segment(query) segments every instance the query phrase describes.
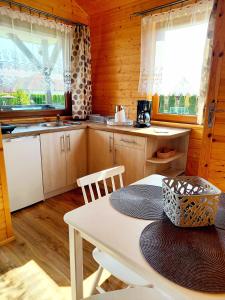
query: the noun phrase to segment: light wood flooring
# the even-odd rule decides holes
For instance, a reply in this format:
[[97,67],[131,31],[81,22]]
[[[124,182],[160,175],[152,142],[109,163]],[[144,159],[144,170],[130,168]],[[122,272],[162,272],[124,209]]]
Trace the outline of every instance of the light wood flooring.
[[[16,240],[4,246],[0,247],[0,275],[5,273],[10,270],[24,265],[33,260],[45,272],[51,277],[57,285],[64,287],[70,285],[69,274],[69,258],[68,235],[68,229],[63,220],[64,213],[83,205],[83,198],[79,189],[73,191],[54,197],[45,201],[19,211],[12,214],[13,226]],[[91,254],[93,246],[84,240],[84,276],[85,278],[97,270],[97,265],[93,259]],[[124,284],[111,276],[102,286],[107,290],[112,290],[124,287]]]

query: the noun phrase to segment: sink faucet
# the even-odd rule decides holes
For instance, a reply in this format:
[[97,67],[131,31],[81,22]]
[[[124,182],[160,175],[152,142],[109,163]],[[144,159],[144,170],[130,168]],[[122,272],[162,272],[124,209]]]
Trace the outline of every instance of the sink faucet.
[[61,114],[57,114],[56,119],[57,126],[58,124],[59,126],[61,122],[60,115]]

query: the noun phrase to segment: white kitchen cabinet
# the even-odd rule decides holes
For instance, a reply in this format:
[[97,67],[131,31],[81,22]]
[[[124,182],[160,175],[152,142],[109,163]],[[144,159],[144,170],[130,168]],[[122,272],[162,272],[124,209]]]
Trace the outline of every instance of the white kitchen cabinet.
[[10,208],[11,212],[15,211],[33,204],[40,201],[44,199],[42,180],[41,158],[40,147],[40,143],[39,136],[29,136],[3,140],[5,162],[6,166],[7,179],[9,192]]
[[113,134],[114,133],[105,131],[92,129],[88,129],[88,172],[91,173],[97,172],[111,167],[113,166]]
[[87,139],[86,130],[84,129],[79,129],[81,130],[76,130],[70,131],[65,133],[66,148],[67,172],[67,185],[71,185],[75,183],[77,179],[87,174]]
[[100,130],[89,129],[88,138],[88,157],[89,173],[93,173],[99,171],[112,167],[116,165],[125,165],[125,174],[123,175],[125,184],[127,185],[136,181],[144,177],[145,159],[145,148],[146,138],[142,137],[135,136],[123,134],[114,133]]
[[75,185],[77,178],[86,174],[87,164],[87,156],[86,137],[86,133],[84,129],[79,129],[81,130],[76,130],[41,134],[41,144],[42,164],[43,180],[45,199],[50,197],[64,192],[72,189]]
[[44,193],[46,194],[62,188],[66,186],[67,181],[66,174],[66,165],[65,136],[64,132],[55,132],[53,133],[41,134],[41,144],[42,166],[43,177]]
[[124,185],[128,185],[137,181],[144,177],[145,163],[145,148],[146,138],[136,136],[120,134],[114,133],[114,165],[125,165],[125,172],[123,177],[124,179]]

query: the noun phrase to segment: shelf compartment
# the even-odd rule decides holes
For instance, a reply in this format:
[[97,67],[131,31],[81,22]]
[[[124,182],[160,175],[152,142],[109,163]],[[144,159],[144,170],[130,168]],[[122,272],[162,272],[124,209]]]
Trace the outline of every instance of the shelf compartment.
[[184,157],[185,155],[185,153],[181,152],[177,152],[174,156],[167,158],[163,159],[161,158],[153,157],[149,159],[148,159],[145,161],[149,163],[160,164],[166,164],[178,159]]

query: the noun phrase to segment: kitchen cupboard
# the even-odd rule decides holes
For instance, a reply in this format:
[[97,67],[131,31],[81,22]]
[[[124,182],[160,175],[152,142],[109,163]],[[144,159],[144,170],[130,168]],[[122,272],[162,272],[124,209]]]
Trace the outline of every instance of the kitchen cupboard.
[[88,129],[88,172],[91,173],[97,172],[111,167],[113,166],[113,134],[114,133],[105,131],[92,129]]
[[[98,129],[89,129],[88,138],[88,154],[89,173],[93,173],[99,171],[118,165],[125,165],[125,172],[123,176],[125,185],[133,183],[143,178],[152,174],[159,174],[167,176],[176,176],[184,173],[186,168],[189,133],[188,131],[181,135],[168,136],[154,135],[146,137],[142,136],[114,132],[110,132]],[[176,150],[176,155],[168,159],[160,159],[156,157],[157,150],[164,147],[168,147]]]
[[67,185],[74,185],[77,179],[87,174],[87,137],[85,128],[80,130],[76,130],[70,131],[65,133],[65,137],[67,152],[66,150],[67,156],[66,154],[67,174]]
[[87,171],[87,167],[86,163],[87,159],[86,132],[83,128],[79,130],[76,130],[41,134],[41,146],[42,162],[43,182],[45,199],[58,194],[74,188],[77,178],[85,175]]
[[124,183],[127,185],[140,179],[144,177],[145,155],[145,138],[141,137],[115,133],[99,130],[89,129],[88,136],[88,147],[89,153],[88,157],[89,173],[93,173],[99,171],[112,167],[116,165],[125,165]]
[[[124,181],[125,185],[132,183],[144,177],[155,173],[165,175],[178,175],[184,172],[186,164],[189,132],[185,130],[177,130],[168,129],[168,135],[155,134],[155,129],[152,127],[147,136],[143,135],[143,130],[138,135],[135,128],[122,128],[121,133],[118,128],[108,127],[104,125],[88,124],[88,126],[74,129],[65,128],[58,132],[53,131],[46,133],[39,131],[41,146],[41,154],[42,174],[43,181],[44,199],[57,195],[72,189],[76,186],[76,180],[80,177],[118,165],[125,165]],[[168,160],[158,159],[156,156],[156,151],[163,146],[171,147],[177,150],[177,154],[172,158]]]
[[43,180],[44,190],[44,194],[46,194],[62,188],[66,186],[67,179],[66,176],[66,163],[65,140],[65,136],[64,132],[58,132],[54,133],[48,133],[40,135],[41,139],[41,146],[42,164]]
[[114,161],[115,165],[125,165],[125,172],[123,177],[125,186],[137,181],[143,178],[145,173],[144,174],[145,166],[145,146],[146,138],[121,134],[114,134]]
[[7,173],[7,178],[11,212],[21,209],[43,200],[44,198],[43,190],[42,169],[41,159],[40,142],[40,137],[36,135],[27,136],[3,140],[5,161]]

